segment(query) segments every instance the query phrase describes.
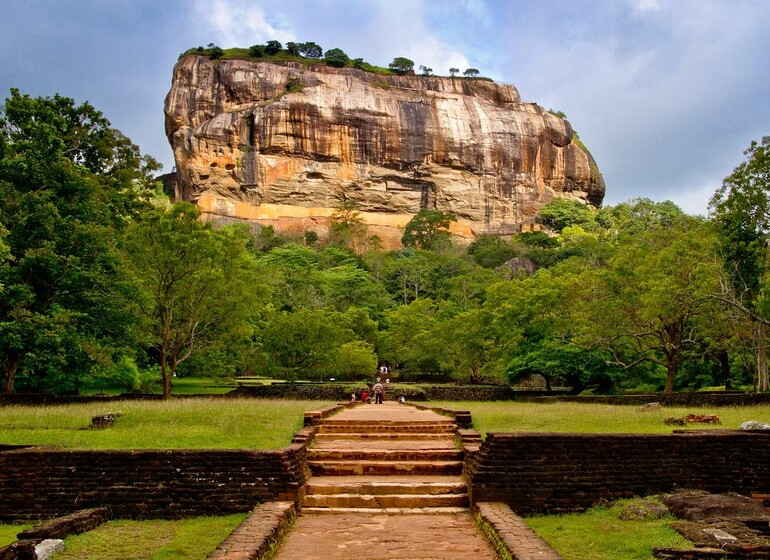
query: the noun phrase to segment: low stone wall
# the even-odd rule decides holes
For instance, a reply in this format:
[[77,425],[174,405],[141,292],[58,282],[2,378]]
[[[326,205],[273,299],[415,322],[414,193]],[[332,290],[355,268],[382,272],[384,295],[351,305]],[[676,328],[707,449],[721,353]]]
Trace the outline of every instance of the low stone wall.
[[529,396],[525,399],[531,402],[567,402],[594,403],[612,405],[629,405],[638,406],[656,401],[664,406],[746,406],[766,404],[770,404],[770,393],[715,392],[680,392],[669,394],[658,393],[638,395],[574,396]]
[[505,502],[518,514],[578,511],[592,506],[600,502],[672,491],[677,488],[691,488],[713,492],[770,493],[770,434],[760,432],[705,431],[697,433],[687,432],[662,435],[518,433],[514,434],[489,433],[469,467],[471,493],[473,502]]
[[258,503],[275,500],[296,501],[306,478],[306,443],[296,443],[279,450],[146,450],[124,451],[66,450],[34,447],[0,452],[0,522],[61,516],[84,508],[107,507],[112,518],[174,518],[250,511]]
[[[546,391],[528,390],[517,390],[505,385],[441,385],[417,387],[407,383],[384,384],[386,400],[395,400],[402,396],[409,402],[438,401],[489,401],[529,399],[547,395]],[[284,398],[314,400],[333,400],[346,401],[350,399],[350,392],[345,388],[356,384],[352,382],[344,386],[328,384],[282,384],[241,387],[227,394],[228,397],[273,398]],[[566,390],[562,392],[552,394],[567,395]],[[363,389],[365,382],[356,385]]]

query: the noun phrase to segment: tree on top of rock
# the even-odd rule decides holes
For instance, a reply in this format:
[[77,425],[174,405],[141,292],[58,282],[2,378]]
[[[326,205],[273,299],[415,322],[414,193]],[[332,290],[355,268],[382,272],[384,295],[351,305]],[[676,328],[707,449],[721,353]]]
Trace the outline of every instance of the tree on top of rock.
[[414,62],[408,58],[402,57],[396,57],[389,65],[390,69],[400,75],[413,71],[414,66]]
[[311,41],[309,42],[300,43],[297,45],[297,49],[300,54],[308,58],[312,58],[316,59],[321,58],[323,51],[321,46],[314,42]]
[[327,65],[335,67],[345,67],[350,60],[348,56],[345,52],[338,48],[328,49],[324,54],[324,59]]
[[282,45],[279,41],[275,40],[271,40],[266,43],[265,48],[265,52],[270,55],[276,54],[282,50]]

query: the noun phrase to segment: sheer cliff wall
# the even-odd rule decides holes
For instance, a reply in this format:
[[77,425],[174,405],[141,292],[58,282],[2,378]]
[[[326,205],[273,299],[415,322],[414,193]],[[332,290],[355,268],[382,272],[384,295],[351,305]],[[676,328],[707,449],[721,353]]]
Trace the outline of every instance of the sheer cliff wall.
[[604,182],[590,154],[575,139],[569,123],[532,103],[523,103],[516,88],[486,80],[424,76],[383,76],[349,68],[338,69],[319,64],[257,62],[241,60],[212,60],[204,56],[186,55],[175,66],[172,86],[165,101],[166,132],[174,152],[177,174],[176,197],[197,203],[207,220],[244,220],[286,231],[314,230],[324,235],[329,216],[346,201],[354,201],[372,235],[378,235],[387,249],[398,245],[404,225],[423,207],[451,212],[458,217],[452,233],[470,240],[482,233],[507,235],[532,226],[537,210],[555,197],[573,198],[599,207],[604,195]]

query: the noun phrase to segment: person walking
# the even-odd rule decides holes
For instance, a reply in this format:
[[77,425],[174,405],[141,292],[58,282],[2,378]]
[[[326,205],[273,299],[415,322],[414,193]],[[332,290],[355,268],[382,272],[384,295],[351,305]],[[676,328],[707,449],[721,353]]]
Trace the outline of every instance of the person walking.
[[375,404],[382,404],[384,392],[384,388],[379,377],[378,377],[374,386],[373,387],[373,392],[375,396]]

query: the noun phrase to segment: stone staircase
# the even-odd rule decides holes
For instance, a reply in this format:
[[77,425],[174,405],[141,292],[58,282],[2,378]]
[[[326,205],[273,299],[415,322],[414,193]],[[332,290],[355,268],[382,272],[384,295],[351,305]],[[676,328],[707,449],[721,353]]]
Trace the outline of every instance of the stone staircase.
[[302,508],[303,512],[331,513],[356,511],[398,513],[437,513],[467,511],[469,504],[467,485],[462,477],[463,455],[456,443],[456,426],[450,419],[395,403],[379,405],[360,405],[335,417],[323,421],[308,452],[308,463],[312,476],[308,482]]

